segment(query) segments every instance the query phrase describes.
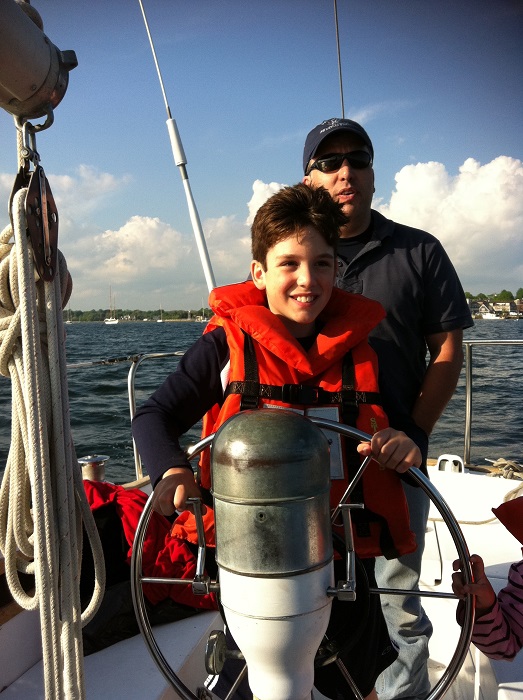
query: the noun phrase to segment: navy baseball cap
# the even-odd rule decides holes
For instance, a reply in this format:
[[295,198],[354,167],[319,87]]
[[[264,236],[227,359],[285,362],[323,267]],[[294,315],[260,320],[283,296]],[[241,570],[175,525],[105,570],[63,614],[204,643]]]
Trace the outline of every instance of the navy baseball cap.
[[370,151],[371,157],[374,158],[374,153],[372,143],[365,129],[358,123],[349,119],[331,118],[314,127],[309,133],[306,139],[303,155],[303,168],[305,173],[309,162],[314,156],[318,148],[325,138],[335,133],[342,132],[349,132],[358,136],[366,144]]

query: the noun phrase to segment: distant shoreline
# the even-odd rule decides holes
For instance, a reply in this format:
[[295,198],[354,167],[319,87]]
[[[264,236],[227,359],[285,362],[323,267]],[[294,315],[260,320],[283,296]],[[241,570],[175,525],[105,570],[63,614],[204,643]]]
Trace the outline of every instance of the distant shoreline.
[[[158,323],[158,320],[153,318],[149,319],[123,319],[118,319],[118,324],[110,324],[115,325],[130,323]],[[205,322],[194,319],[163,319],[160,323],[205,323],[208,319]],[[67,321],[68,325],[72,324],[83,323],[104,323],[103,319],[88,320],[86,319],[77,319],[75,320]]]

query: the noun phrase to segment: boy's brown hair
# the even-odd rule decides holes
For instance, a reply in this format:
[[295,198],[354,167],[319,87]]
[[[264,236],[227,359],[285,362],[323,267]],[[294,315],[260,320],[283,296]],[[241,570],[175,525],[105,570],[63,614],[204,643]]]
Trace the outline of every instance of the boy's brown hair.
[[256,215],[251,228],[252,257],[266,268],[267,252],[280,241],[284,240],[310,226],[314,227],[327,243],[336,252],[340,228],[348,222],[340,204],[336,203],[325,188],[321,187],[314,188],[302,183],[291,186],[284,187],[272,196],[261,206]]

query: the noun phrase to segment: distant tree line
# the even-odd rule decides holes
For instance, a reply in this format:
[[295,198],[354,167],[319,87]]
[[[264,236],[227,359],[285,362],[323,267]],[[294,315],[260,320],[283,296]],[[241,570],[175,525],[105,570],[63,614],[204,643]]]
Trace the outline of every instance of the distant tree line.
[[[169,311],[159,309],[155,310],[144,311],[136,309],[132,310],[128,309],[115,309],[115,316],[122,321],[156,321],[161,318],[164,321],[185,321],[196,320],[204,316],[209,319],[212,314],[209,308],[201,308],[194,310],[181,309]],[[103,309],[84,311],[79,310],[65,309],[63,312],[64,321],[83,322],[100,322],[110,315],[109,309]]]
[[514,301],[516,299],[523,300],[523,287],[517,290],[515,296],[511,292],[505,289],[498,293],[487,294],[481,293],[474,295],[468,292],[465,292],[465,296],[469,299],[474,300],[481,301],[500,302]]
[[[124,321],[154,321],[161,318],[165,321],[182,321],[199,320],[203,316],[208,319],[212,314],[210,308],[202,308],[196,309],[180,309],[168,311],[159,309],[150,311],[122,309],[116,309],[115,314],[118,319]],[[471,300],[495,302],[504,302],[523,299],[523,286],[517,290],[515,295],[511,292],[505,289],[500,292],[489,294],[480,293],[475,295],[465,291],[465,296]],[[100,322],[110,315],[109,309],[102,309],[86,311],[65,309],[64,314],[64,320],[79,321],[85,322],[94,321]]]

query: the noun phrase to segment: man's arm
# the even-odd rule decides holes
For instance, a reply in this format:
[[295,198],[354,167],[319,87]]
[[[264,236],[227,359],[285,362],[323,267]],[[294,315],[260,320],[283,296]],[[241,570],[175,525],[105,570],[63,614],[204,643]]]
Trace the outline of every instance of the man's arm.
[[412,416],[417,425],[429,435],[453,394],[459,377],[463,362],[463,351],[462,347],[463,335],[462,328],[450,331],[438,333],[427,336],[426,340],[430,355],[430,359],[419,394],[413,410]]

